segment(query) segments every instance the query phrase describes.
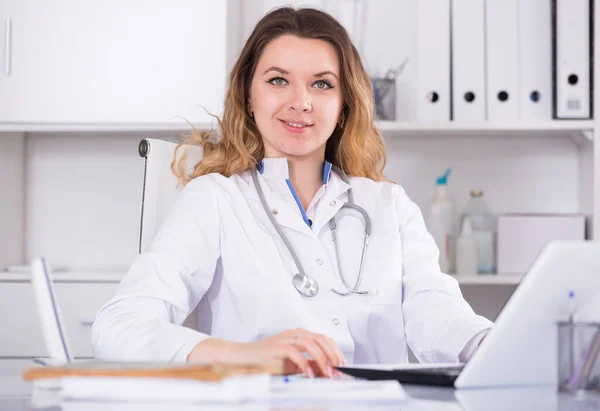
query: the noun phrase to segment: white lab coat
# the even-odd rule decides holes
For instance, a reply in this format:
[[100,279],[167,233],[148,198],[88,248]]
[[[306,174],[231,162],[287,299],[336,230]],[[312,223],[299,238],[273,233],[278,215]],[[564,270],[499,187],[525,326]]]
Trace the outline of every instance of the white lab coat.
[[[259,179],[269,207],[293,246],[307,274],[317,280],[320,290],[316,297],[302,297],[292,285],[292,276],[298,272],[291,257],[263,209],[249,171],[228,178],[215,174],[198,177],[186,186],[147,251],[139,255],[119,285],[116,295],[98,311],[93,328],[93,347],[97,358],[115,360],[183,361],[197,344],[210,336],[241,342],[255,341],[292,328],[302,328],[329,336],[337,342],[348,363],[407,363],[408,345],[421,362],[445,362],[466,361],[491,326],[491,322],[475,314],[463,298],[455,279],[439,271],[437,246],[426,229],[420,210],[399,185],[350,177],[354,201],[368,212],[372,225],[372,233],[367,252],[361,289],[370,291],[370,295],[337,296],[331,289],[345,290],[339,276],[331,233],[328,221],[337,214],[341,264],[348,283],[353,285],[357,277],[363,243],[364,223],[357,211],[341,208],[351,187],[325,166],[324,183],[306,212],[313,226],[307,224],[286,180],[289,176],[287,159],[265,159]],[[197,306],[200,319],[200,332],[180,326]]]

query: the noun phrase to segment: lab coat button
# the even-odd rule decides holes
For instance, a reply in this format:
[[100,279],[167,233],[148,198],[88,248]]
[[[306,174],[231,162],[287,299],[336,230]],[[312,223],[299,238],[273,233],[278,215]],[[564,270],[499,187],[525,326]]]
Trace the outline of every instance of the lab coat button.
[[317,259],[316,261],[319,266],[321,266],[323,264],[323,260],[321,259]]
[[332,321],[333,324],[337,326],[338,324],[339,326],[339,320],[336,318],[335,317]]
[[278,214],[278,210],[276,209],[272,209],[271,211],[273,215],[277,215]]
[[330,204],[330,206],[335,206],[336,205],[336,201],[331,201]]

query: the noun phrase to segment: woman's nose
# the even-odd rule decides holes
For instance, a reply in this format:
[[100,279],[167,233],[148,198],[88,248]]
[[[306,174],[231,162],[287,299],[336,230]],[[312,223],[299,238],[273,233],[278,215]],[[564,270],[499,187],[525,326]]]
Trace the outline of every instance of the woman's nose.
[[289,105],[290,110],[297,111],[308,112],[312,111],[312,104],[310,94],[305,90],[298,89],[294,91],[294,94],[290,100]]

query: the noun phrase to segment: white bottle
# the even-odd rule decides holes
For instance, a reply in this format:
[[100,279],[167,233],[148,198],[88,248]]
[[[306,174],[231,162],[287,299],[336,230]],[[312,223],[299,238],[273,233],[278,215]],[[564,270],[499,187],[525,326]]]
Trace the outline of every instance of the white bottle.
[[456,270],[459,275],[476,275],[478,272],[478,254],[477,241],[473,232],[473,229],[470,217],[466,216],[462,222],[462,226],[460,235],[457,240],[456,249]]
[[427,227],[431,235],[432,235],[439,250],[439,262],[441,271],[445,273],[452,273],[453,269],[455,233],[455,208],[454,203],[448,192],[447,179],[451,171],[449,168],[443,176],[438,177],[434,196],[430,204],[427,222]]
[[470,193],[470,199],[463,212],[461,220],[468,216],[471,221],[474,236],[476,240],[478,252],[478,274],[489,274],[495,272],[495,249],[496,227],[496,219],[483,197],[483,191],[479,190],[472,190]]

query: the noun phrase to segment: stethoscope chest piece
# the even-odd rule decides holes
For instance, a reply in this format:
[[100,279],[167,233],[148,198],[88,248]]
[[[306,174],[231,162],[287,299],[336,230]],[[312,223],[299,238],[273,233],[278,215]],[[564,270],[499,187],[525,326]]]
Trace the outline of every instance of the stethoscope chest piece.
[[314,297],[318,293],[319,289],[318,283],[312,278],[307,275],[303,275],[299,273],[294,275],[293,282],[294,286],[299,293],[307,297]]

